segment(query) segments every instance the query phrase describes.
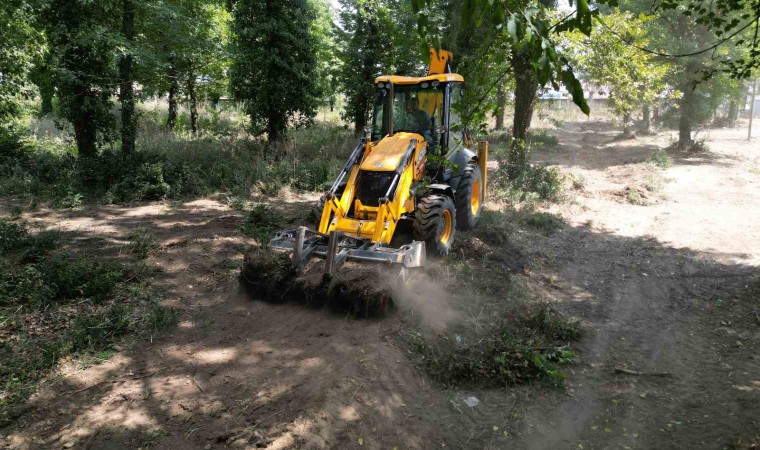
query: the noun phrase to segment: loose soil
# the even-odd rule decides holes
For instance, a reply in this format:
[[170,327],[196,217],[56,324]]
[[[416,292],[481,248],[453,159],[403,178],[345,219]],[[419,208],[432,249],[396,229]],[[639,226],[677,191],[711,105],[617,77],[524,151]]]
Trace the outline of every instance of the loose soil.
[[[709,152],[696,155],[673,154],[673,166],[659,170],[646,163],[655,150],[666,147],[669,133],[622,141],[608,122],[581,122],[550,131],[560,138],[560,146],[534,154],[534,160],[554,165],[585,180],[563,203],[546,208],[569,222],[563,230],[547,235],[518,229],[487,242],[490,248],[471,246],[473,252],[501,252],[503,281],[517,276],[559,310],[582,320],[585,337],[574,347],[579,360],[567,369],[567,390],[555,390],[539,384],[498,389],[448,389],[431,382],[392,336],[422,315],[422,326],[432,334],[472,316],[464,314],[474,297],[454,294],[434,278],[387,317],[365,319],[303,303],[253,301],[237,282],[245,253],[254,242],[239,233],[243,215],[213,198],[174,203],[154,203],[135,206],[90,206],[78,211],[38,210],[24,213],[24,220],[60,229],[66,238],[105,253],[118,253],[132,229],[145,226],[161,241],[161,251],[148,259],[151,283],[180,314],[178,327],[150,341],[134,339],[107,362],[83,370],[65,363],[58,376],[41,386],[15,424],[1,430],[1,446],[16,449],[49,448],[271,448],[712,448],[757,446],[760,439],[760,298],[747,292],[760,263],[760,145],[745,142],[742,130],[712,130],[708,139]],[[620,200],[618,193],[654,175],[662,178],[655,201],[640,205]],[[315,195],[263,200],[295,221],[316,199]],[[503,301],[496,279],[488,279],[491,301]],[[6,198],[0,210],[8,213],[15,202]]]

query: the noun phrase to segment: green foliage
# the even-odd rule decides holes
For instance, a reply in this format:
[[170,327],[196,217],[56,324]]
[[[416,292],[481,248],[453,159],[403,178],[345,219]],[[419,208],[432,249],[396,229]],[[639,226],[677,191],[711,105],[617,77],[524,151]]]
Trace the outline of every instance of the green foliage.
[[43,48],[43,40],[41,34],[33,26],[33,12],[30,2],[22,0],[4,0],[0,5],[0,61],[0,151],[3,144],[3,135],[8,119],[19,113],[19,100],[21,95],[29,95],[28,90],[25,85],[28,73],[32,66],[33,62],[41,57]]
[[[415,26],[415,16],[409,3],[390,0],[341,0],[342,9],[339,15],[340,27],[335,30],[337,40],[343,44],[338,53],[340,66],[338,74],[341,92],[345,95],[346,103],[342,118],[353,126],[355,133],[361,133],[366,125],[372,101],[369,90],[374,81],[375,77],[383,73],[416,76],[420,75],[424,70],[420,56],[418,41],[412,31]],[[427,55],[427,48],[423,54]]]
[[415,332],[408,332],[403,336],[408,344],[421,355],[420,363],[434,379],[448,386],[482,386],[493,387],[540,381],[559,387],[563,385],[564,377],[561,367],[572,361],[576,355],[566,345],[580,337],[580,328],[577,322],[560,315],[545,305],[525,308],[519,312],[512,312],[496,323],[491,324],[475,338],[469,339],[465,337],[447,334],[431,340]]
[[269,142],[280,141],[290,123],[300,126],[309,124],[316,112],[317,96],[315,81],[314,40],[309,32],[311,20],[305,0],[267,0],[263,1],[239,0],[234,3],[233,15],[234,61],[231,71],[231,83],[233,95],[245,104],[246,111],[251,119],[252,133],[257,134],[267,133]]
[[140,259],[145,259],[152,254],[156,253],[159,249],[159,241],[151,232],[148,228],[140,226],[128,235],[128,243],[126,246],[127,251]]
[[98,146],[115,139],[115,120],[111,113],[112,101],[118,82],[117,62],[118,56],[117,48],[121,45],[120,28],[120,2],[113,0],[93,2],[86,1],[52,0],[45,3],[39,14],[48,39],[55,67],[54,80],[61,102],[61,115],[72,123],[75,130],[78,150],[81,156],[95,156]]
[[[548,167],[541,165],[526,163],[518,168],[508,165],[500,157],[499,166],[492,179],[493,192],[498,197],[515,202],[529,200],[533,198],[548,201],[558,201],[561,196],[565,182],[565,177],[557,167]],[[513,174],[509,173],[512,168]]]
[[245,217],[241,226],[243,233],[254,238],[259,244],[268,245],[273,233],[281,227],[284,219],[278,212],[273,210],[265,205],[259,204],[254,207]]
[[161,306],[157,297],[143,285],[129,285],[124,279],[125,269],[116,262],[91,261],[64,251],[59,246],[59,235],[54,232],[31,232],[24,224],[4,221],[0,221],[0,358],[3,362],[0,366],[0,426],[4,426],[15,417],[14,406],[26,400],[37,385],[37,380],[56,365],[61,358],[71,354],[85,355],[106,350],[121,336],[155,332],[174,323],[176,313]]
[[[564,85],[572,97],[573,101],[584,113],[589,114],[589,108],[584,96],[582,87],[566,57],[559,51],[554,34],[577,30],[588,36],[592,30],[592,13],[586,0],[578,0],[574,17],[569,16],[557,23],[552,23],[545,4],[518,0],[472,0],[464,3],[461,19],[464,25],[472,23],[479,29],[484,23],[490,28],[506,30],[509,43],[521,57],[526,58],[532,75],[541,87],[551,84],[558,91],[560,84]],[[426,37],[431,28],[426,25],[426,20],[421,18],[418,29],[422,37]],[[426,12],[420,9],[423,5],[432,3],[433,0],[420,0],[412,3],[424,18]],[[610,0],[605,0],[597,3],[610,3]]]
[[556,147],[559,143],[559,138],[546,130],[540,129],[535,130],[531,130],[528,134],[527,142],[531,145],[535,146],[537,145],[543,147]]
[[562,229],[567,224],[562,217],[554,214],[543,212],[538,212],[531,215],[526,219],[526,223],[530,226],[539,230],[547,234],[551,234]]
[[[222,136],[209,134],[191,139],[166,130],[161,126],[147,126],[138,140],[137,151],[129,158],[123,158],[117,151],[107,149],[92,158],[78,158],[70,153],[77,153],[73,148],[62,146],[56,141],[24,139],[5,153],[0,152],[0,195],[19,195],[31,201],[43,200],[55,207],[75,207],[86,201],[99,200],[118,203],[223,193],[247,197],[253,190],[275,193],[285,185],[300,190],[318,190],[338,172],[355,142],[351,134],[341,127],[320,125],[291,131],[273,154],[260,143],[240,138],[228,128],[232,127],[221,122],[216,125]],[[154,119],[146,114],[143,119]]]
[[658,149],[649,157],[649,162],[654,165],[661,168],[667,168],[671,166],[673,161],[671,156],[668,153],[668,152],[662,149]]
[[564,35],[571,59],[579,70],[583,71],[595,85],[610,88],[609,103],[614,111],[624,122],[624,128],[627,132],[632,114],[645,105],[651,106],[666,89],[665,78],[669,68],[668,64],[655,58],[655,56],[639,49],[649,45],[646,26],[648,18],[644,16],[637,17],[633,13],[616,11],[608,14],[598,16],[593,32],[588,36],[578,31]]

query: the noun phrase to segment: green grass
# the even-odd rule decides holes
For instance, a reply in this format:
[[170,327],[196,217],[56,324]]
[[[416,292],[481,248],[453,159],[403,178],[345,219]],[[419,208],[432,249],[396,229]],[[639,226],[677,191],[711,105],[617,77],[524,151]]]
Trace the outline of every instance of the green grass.
[[666,150],[659,149],[652,154],[649,159],[649,162],[654,165],[661,168],[668,168],[672,165],[673,161],[671,157]]
[[131,232],[128,238],[128,242],[125,247],[128,252],[140,259],[144,259],[158,252],[160,246],[157,238],[152,234],[148,228],[141,226]]
[[559,215],[543,212],[537,212],[529,215],[526,219],[526,224],[533,228],[538,230],[546,234],[552,234],[564,228],[566,224],[565,220]]
[[245,121],[237,115],[219,112],[212,116],[199,135],[193,136],[183,130],[169,131],[163,126],[164,116],[159,112],[147,110],[141,117],[136,153],[128,157],[119,154],[118,143],[103,146],[99,155],[87,159],[78,157],[69,126],[60,131],[51,125],[40,126],[38,122],[29,125],[31,132],[15,127],[12,132],[5,129],[0,134],[0,195],[12,195],[24,198],[33,205],[42,202],[57,208],[76,208],[89,201],[102,201],[115,203],[178,198],[224,193],[244,198],[255,192],[275,196],[285,185],[297,190],[315,190],[337,173],[356,142],[351,132],[340,126],[328,124],[316,124],[307,128],[290,130],[283,142],[268,146],[245,132]]
[[412,351],[418,354],[418,362],[433,379],[447,386],[477,386],[496,387],[540,381],[560,388],[564,382],[563,366],[573,361],[575,354],[566,345],[571,341],[577,340],[582,335],[578,323],[559,314],[546,305],[523,306],[525,307],[503,313],[500,318],[488,325],[476,337],[449,333],[431,339],[416,331],[409,330],[402,333],[402,338]]
[[4,221],[0,220],[0,358],[3,362],[0,366],[0,426],[6,425],[16,417],[19,407],[36,388],[39,380],[56,367],[61,359],[68,356],[90,359],[112,353],[111,346],[123,336],[139,336],[147,333],[151,334],[174,323],[174,312],[161,306],[160,301],[146,286],[134,283],[135,275],[129,276],[129,269],[118,262],[94,261],[61,249],[59,233],[44,231],[35,232],[22,223]]
[[261,245],[267,245],[274,232],[281,228],[284,218],[276,211],[265,205],[259,204],[252,208],[245,217],[241,226],[241,231],[246,235],[252,237]]

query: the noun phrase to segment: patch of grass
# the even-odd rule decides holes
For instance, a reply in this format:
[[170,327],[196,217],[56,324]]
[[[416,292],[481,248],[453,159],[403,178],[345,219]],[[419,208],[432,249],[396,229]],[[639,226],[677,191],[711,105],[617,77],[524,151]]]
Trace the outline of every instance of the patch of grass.
[[174,323],[174,312],[160,306],[159,299],[144,286],[131,284],[125,280],[126,269],[116,262],[89,261],[60,249],[58,232],[32,232],[22,223],[0,221],[0,362],[0,426],[6,425],[17,416],[17,406],[24,402],[36,388],[38,380],[55,367],[61,359],[70,355],[92,359],[92,355],[108,352],[113,343],[122,336],[151,333]]
[[526,224],[546,234],[552,234],[562,229],[566,224],[565,220],[559,215],[543,212],[537,212],[528,216],[526,220]]
[[645,200],[636,190],[631,189],[627,191],[626,195],[626,199],[630,204],[637,205],[646,205],[646,201]]
[[147,227],[140,226],[129,234],[128,239],[128,244],[126,244],[126,250],[140,259],[146,259],[147,257],[157,253],[160,247],[158,240]]
[[509,179],[507,172],[507,163],[503,160],[499,160],[499,167],[494,174],[491,184],[493,193],[497,198],[515,203],[519,202],[544,201],[555,202],[561,200],[566,178],[557,167],[527,164],[515,179]]
[[254,238],[260,245],[267,245],[273,234],[276,231],[282,226],[283,217],[276,211],[263,204],[258,204],[245,217],[241,226],[241,231],[246,235]]
[[246,134],[244,127],[232,132],[224,126],[206,130],[198,136],[165,130],[148,113],[140,126],[136,152],[128,158],[120,154],[116,148],[104,147],[98,156],[86,158],[78,157],[72,140],[26,134],[22,132],[12,148],[0,148],[0,195],[16,195],[32,201],[42,199],[51,206],[58,208],[78,208],[84,202],[94,200],[119,203],[224,193],[247,194],[255,190],[268,194],[275,193],[285,185],[297,190],[315,190],[337,173],[355,144],[352,133],[340,126],[319,124],[304,129],[292,130],[282,143],[268,146]]
[[515,310],[503,316],[476,336],[470,338],[455,334],[447,334],[430,339],[418,332],[410,331],[403,333],[402,337],[412,350],[419,354],[419,362],[432,378],[446,386],[479,386],[494,387],[541,381],[561,388],[565,379],[561,367],[573,361],[575,354],[567,345],[569,341],[577,340],[581,333],[578,322],[558,314],[547,305],[535,305]]
[[586,189],[587,180],[586,180],[585,176],[584,176],[580,174],[575,174],[571,175],[571,185],[572,189],[576,190],[583,191]]
[[556,136],[543,129],[534,129],[529,131],[527,139],[528,143],[532,145],[537,145],[546,148],[551,148],[556,147],[559,143],[559,138]]
[[650,156],[649,161],[652,164],[663,169],[671,167],[673,162],[672,157],[668,153],[668,152],[662,149],[659,149]]
[[749,170],[749,172],[755,175],[760,175],[760,168],[753,168]]

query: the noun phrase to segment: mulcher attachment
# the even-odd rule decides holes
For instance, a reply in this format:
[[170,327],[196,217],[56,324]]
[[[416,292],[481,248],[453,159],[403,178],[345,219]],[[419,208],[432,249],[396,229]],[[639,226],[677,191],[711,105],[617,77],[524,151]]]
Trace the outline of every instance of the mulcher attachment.
[[345,261],[351,260],[391,264],[401,264],[406,269],[424,266],[426,259],[425,242],[414,241],[397,249],[393,249],[379,243],[372,243],[370,239],[354,237],[342,232],[334,231],[328,235],[322,234],[314,230],[302,226],[297,228],[285,230],[276,233],[269,244],[273,249],[292,252],[292,268],[297,274],[312,257],[320,257],[326,260],[324,272],[330,276],[334,275]]

